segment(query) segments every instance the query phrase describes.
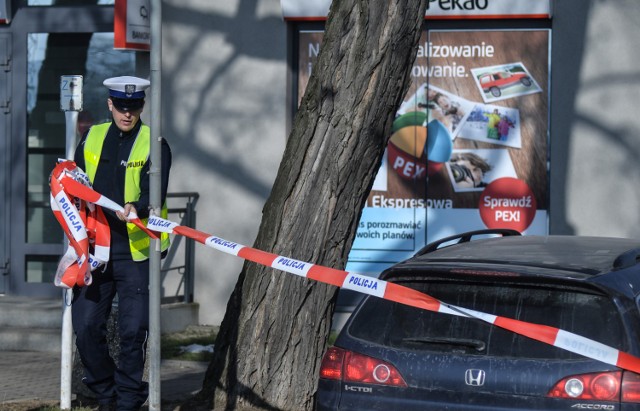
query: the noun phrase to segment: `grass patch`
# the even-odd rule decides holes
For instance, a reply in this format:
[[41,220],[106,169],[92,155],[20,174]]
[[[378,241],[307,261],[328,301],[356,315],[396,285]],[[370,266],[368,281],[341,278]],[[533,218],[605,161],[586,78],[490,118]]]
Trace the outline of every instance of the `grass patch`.
[[213,345],[219,328],[211,326],[190,326],[184,332],[169,334],[165,334],[161,336],[161,358],[165,359],[189,361],[211,361],[213,353],[205,351],[199,352],[188,352],[184,351],[184,347],[195,344],[205,346]]

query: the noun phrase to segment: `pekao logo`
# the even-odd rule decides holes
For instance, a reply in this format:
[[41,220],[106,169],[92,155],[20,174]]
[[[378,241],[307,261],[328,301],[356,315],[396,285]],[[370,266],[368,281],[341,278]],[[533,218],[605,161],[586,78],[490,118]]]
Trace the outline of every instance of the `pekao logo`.
[[476,369],[467,369],[465,372],[465,381],[466,385],[473,386],[483,386],[485,382],[485,378],[486,374],[484,370]]
[[461,10],[485,10],[489,5],[489,0],[429,0],[427,6],[427,11],[431,6],[433,2],[439,8],[446,11]]

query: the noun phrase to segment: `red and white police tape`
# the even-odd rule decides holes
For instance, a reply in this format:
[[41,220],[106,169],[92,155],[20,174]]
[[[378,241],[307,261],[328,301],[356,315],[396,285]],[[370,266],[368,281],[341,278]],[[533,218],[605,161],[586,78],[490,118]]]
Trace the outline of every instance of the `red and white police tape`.
[[[55,167],[50,176],[51,202],[51,207],[55,217],[61,225],[70,245],[59,263],[54,282],[56,286],[63,288],[71,288],[77,285],[81,287],[90,284],[92,280],[91,272],[104,265],[108,262],[110,249],[110,233],[107,221],[101,207],[123,212],[124,208],[93,190],[89,179],[86,175],[74,162],[67,160],[62,160]],[[157,238],[156,234],[148,230],[136,214],[131,212],[129,221],[142,229],[151,237]]]
[[[148,231],[163,232],[187,237],[214,249],[257,263],[306,278],[418,308],[441,313],[475,318],[544,343],[633,372],[640,373],[640,358],[634,356],[598,342],[558,328],[497,316],[444,303],[428,295],[404,286],[363,275],[326,267],[255,249],[196,230],[156,216],[151,216],[145,229],[154,239],[159,237]],[[74,181],[63,185],[64,190],[82,200],[117,211],[122,211],[122,207],[88,187]],[[66,218],[60,222],[64,226],[73,222]],[[134,220],[141,224],[136,216]]]
[[590,358],[628,370],[640,373],[640,358],[636,357],[595,341],[561,329],[489,314],[444,303],[430,296],[413,289],[367,276],[317,265],[258,250],[199,231],[156,216],[151,216],[146,227],[152,230],[185,236],[217,250],[270,267],[294,274],[299,276],[418,308],[452,315],[473,317],[516,333]]

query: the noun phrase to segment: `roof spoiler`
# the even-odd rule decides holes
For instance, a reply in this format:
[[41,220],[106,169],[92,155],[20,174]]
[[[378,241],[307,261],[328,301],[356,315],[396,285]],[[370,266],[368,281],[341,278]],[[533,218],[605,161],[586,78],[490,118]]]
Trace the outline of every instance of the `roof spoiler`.
[[617,270],[627,268],[636,265],[640,259],[640,248],[635,248],[627,251],[619,255],[614,261],[612,266],[614,270]]
[[[472,241],[473,237],[492,235],[499,235],[503,237],[510,236],[521,236],[521,232],[511,229],[486,229],[480,230],[471,231],[443,238],[428,244],[417,252],[414,256],[418,256],[432,252],[440,248],[443,244],[448,243],[455,242],[455,244],[466,243]],[[447,245],[453,245],[452,243]]]

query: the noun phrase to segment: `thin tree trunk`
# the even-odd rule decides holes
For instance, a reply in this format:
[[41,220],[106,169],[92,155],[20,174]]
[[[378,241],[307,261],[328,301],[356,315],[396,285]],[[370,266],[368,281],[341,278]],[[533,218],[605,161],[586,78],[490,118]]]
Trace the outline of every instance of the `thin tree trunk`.
[[[340,269],[345,266],[361,213],[385,149],[394,115],[409,85],[409,77],[424,19],[426,0],[336,0],[329,14],[321,50],[293,126],[271,195],[264,208],[261,226],[254,246],[259,249],[305,261]],[[231,297],[215,346],[215,356],[208,369],[198,400],[202,408],[224,409],[312,410],[317,383],[319,365],[330,329],[337,288],[246,262]]]

